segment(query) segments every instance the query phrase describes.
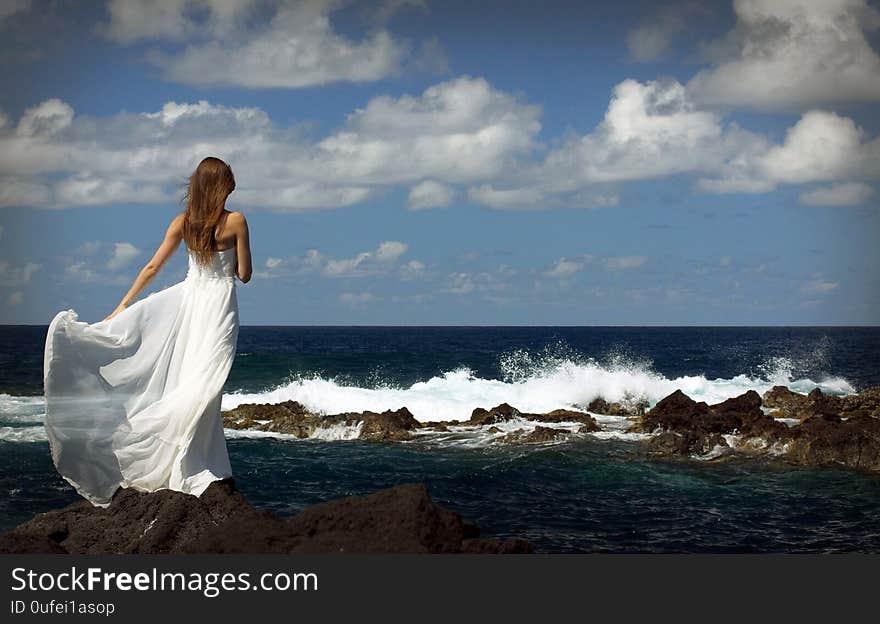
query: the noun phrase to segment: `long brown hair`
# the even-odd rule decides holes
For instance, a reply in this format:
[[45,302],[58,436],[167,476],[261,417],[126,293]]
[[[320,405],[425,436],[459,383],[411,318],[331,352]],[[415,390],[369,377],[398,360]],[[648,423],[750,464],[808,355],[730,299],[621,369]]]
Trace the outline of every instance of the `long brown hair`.
[[212,261],[216,246],[215,230],[223,213],[227,197],[235,188],[235,179],[230,166],[221,159],[209,156],[203,159],[191,175],[181,203],[186,203],[183,225],[183,237],[186,244],[200,264],[209,265]]

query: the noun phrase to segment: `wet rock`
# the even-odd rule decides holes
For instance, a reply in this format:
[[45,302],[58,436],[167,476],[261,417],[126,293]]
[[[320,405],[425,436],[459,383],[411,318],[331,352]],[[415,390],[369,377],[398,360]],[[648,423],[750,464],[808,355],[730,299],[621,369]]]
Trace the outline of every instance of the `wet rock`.
[[595,419],[589,413],[568,409],[558,409],[545,413],[529,413],[523,412],[505,402],[488,410],[479,407],[473,410],[470,420],[466,424],[470,425],[483,426],[520,418],[533,421],[550,423],[569,422],[579,422],[595,431],[601,429]]
[[633,416],[642,415],[650,404],[644,399],[632,400],[621,402],[609,402],[599,396],[588,404],[587,411],[605,415],[628,416]]
[[409,438],[412,430],[421,426],[406,407],[379,413],[369,411],[324,415],[315,414],[309,411],[297,401],[286,401],[278,404],[244,404],[223,413],[224,427],[236,429],[246,429],[288,434],[303,438],[312,437],[317,429],[333,426],[342,426],[353,427],[362,424],[358,439],[383,440],[404,440]]
[[649,439],[646,444],[647,453],[651,455],[670,456],[685,456],[704,455],[712,451],[717,447],[728,447],[726,440],[719,434],[699,434],[687,431],[683,432],[666,431]]
[[520,411],[506,403],[503,403],[488,410],[480,407],[474,409],[467,424],[481,426],[508,421],[522,416]]
[[224,428],[257,430],[289,434],[302,438],[310,437],[320,422],[320,416],[308,411],[303,405],[296,401],[289,400],[281,403],[273,404],[243,404],[231,410],[223,412],[223,424]]
[[812,416],[791,429],[791,438],[786,451],[786,458],[795,463],[813,466],[838,466],[875,472],[880,471],[880,419],[862,414],[844,420],[837,416],[832,415]]
[[765,394],[764,406],[778,408],[771,414],[777,418],[791,418],[804,420],[814,416],[831,415],[839,414],[842,410],[844,405],[843,399],[837,396],[824,394],[818,387],[806,395],[794,392],[784,386],[775,386]]
[[840,413],[841,417],[848,418],[858,416],[871,416],[875,418],[880,418],[880,386],[874,386],[862,390],[855,394],[842,397]]
[[776,385],[764,393],[762,400],[764,406],[770,408],[777,408],[782,411],[792,412],[797,410],[800,406],[806,402],[806,395],[792,391],[786,386],[780,385]]
[[350,426],[363,422],[359,435],[359,439],[381,440],[402,440],[409,439],[413,430],[422,426],[405,406],[397,410],[387,410],[381,413],[367,411],[354,413],[339,414],[328,417],[331,422],[337,419]]
[[665,432],[659,439],[653,437],[648,443],[649,452],[653,454],[677,454],[690,455],[707,453],[717,445],[728,446],[721,435],[737,433],[744,438],[761,437],[775,442],[786,438],[789,434],[788,427],[762,412],[761,408],[762,398],[753,390],[710,406],[704,402],[696,402],[678,389],[660,401],[629,430],[642,433]]
[[643,415],[640,420],[629,429],[634,432],[651,433],[658,429],[677,431],[693,429],[703,429],[703,424],[708,419],[709,407],[705,402],[696,402],[678,389],[662,399],[650,410]]
[[94,507],[84,500],[61,509],[41,514],[0,537],[0,553],[60,553],[83,554],[123,553],[286,553],[379,552],[445,553],[466,552],[521,553],[534,551],[530,543],[520,539],[480,538],[478,527],[433,502],[424,484],[404,484],[363,496],[352,496],[313,505],[288,520],[270,512],[254,509],[236,489],[232,479],[212,483],[200,497],[168,490],[145,493],[120,488],[107,508]]
[[601,429],[594,417],[587,413],[568,409],[557,409],[550,412],[542,414],[528,414],[529,419],[541,422],[553,423],[566,422],[577,422],[582,424],[582,428],[587,428],[588,431],[597,431]]
[[561,437],[568,437],[571,432],[565,429],[545,427],[539,425],[532,430],[518,429],[504,436],[500,440],[501,442],[519,444],[536,444],[556,441]]

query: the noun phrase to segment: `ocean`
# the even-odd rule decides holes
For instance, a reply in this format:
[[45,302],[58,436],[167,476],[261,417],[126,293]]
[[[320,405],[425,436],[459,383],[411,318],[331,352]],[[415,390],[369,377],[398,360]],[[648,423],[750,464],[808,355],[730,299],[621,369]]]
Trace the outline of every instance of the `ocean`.
[[[533,445],[500,444],[475,435],[431,434],[400,443],[352,440],[352,431],[327,429],[318,440],[227,430],[227,442],[237,485],[253,504],[289,516],[318,501],[370,492],[404,482],[425,482],[434,500],[477,523],[484,535],[525,537],[541,552],[880,552],[880,476],[843,470],[793,467],[779,459],[651,460],[641,455],[638,436],[624,432],[624,424],[605,419],[607,431],[566,441]],[[714,403],[752,389],[762,393],[777,383],[803,393],[814,389],[843,396],[880,383],[880,327],[446,327],[298,326],[241,328],[236,359],[225,389],[224,409],[244,403],[297,400],[313,411],[327,413],[408,408],[420,422],[469,418],[472,409],[506,402],[528,413],[583,407],[599,395],[610,401],[643,397],[651,405],[678,388],[696,400]],[[0,532],[37,514],[80,499],[54,469],[42,424],[42,358],[46,326],[0,326]]]

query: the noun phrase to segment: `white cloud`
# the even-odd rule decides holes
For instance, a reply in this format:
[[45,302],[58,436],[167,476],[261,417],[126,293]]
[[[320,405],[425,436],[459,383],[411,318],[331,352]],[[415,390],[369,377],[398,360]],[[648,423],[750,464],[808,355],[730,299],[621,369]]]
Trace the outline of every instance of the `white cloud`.
[[6,261],[0,261],[0,285],[14,287],[23,285],[29,283],[34,274],[40,269],[42,265],[30,261],[22,266],[14,266]]
[[142,253],[140,250],[130,243],[127,242],[113,243],[113,250],[110,258],[106,264],[107,269],[111,271],[117,271],[127,266],[135,258]]
[[546,197],[540,188],[532,187],[526,187],[507,189],[496,189],[491,183],[468,188],[468,200],[497,209],[523,209],[542,208],[541,202]]
[[426,180],[410,188],[408,199],[408,207],[412,210],[421,210],[448,206],[452,201],[455,195],[455,190],[451,187],[433,180]]
[[647,260],[647,256],[633,255],[628,256],[621,256],[607,257],[602,260],[606,267],[607,268],[613,270],[623,270],[639,268],[645,264]]
[[732,263],[732,257],[728,255],[724,256],[719,257],[719,262],[720,266],[722,266],[726,267],[731,265]]
[[[734,125],[724,126],[719,114],[699,109],[689,100],[685,87],[674,81],[650,81],[644,84],[634,80],[625,80],[616,86],[602,122],[589,134],[569,138],[560,146],[550,151],[545,160],[526,175],[520,174],[524,190],[540,196],[569,193],[580,193],[597,184],[665,177],[685,173],[720,171],[745,155],[759,153],[767,144],[762,137],[745,131]],[[498,206],[517,197],[516,190],[509,190],[507,195],[489,194],[473,197]],[[593,198],[593,205],[614,205],[619,199],[616,194],[600,193]]]
[[179,198],[181,181],[205,155],[213,154],[233,164],[238,186],[230,202],[289,211],[332,208],[362,202],[375,190],[392,185],[421,183],[428,179],[447,185],[491,178],[509,170],[518,158],[531,152],[538,129],[539,107],[519,103],[516,98],[492,88],[484,78],[461,77],[431,86],[418,96],[378,96],[350,114],[342,128],[314,142],[305,139],[302,127],[280,128],[259,108],[221,106],[202,100],[195,103],[168,102],[155,112],[121,113],[105,118],[73,116],[66,104],[56,100],[36,106],[19,121],[20,132],[0,127],[0,205],[56,208],[117,203],[166,203]]
[[465,272],[456,272],[449,274],[448,278],[450,285],[444,291],[457,294],[467,294],[474,291],[476,286],[470,274]]
[[766,193],[783,184],[823,182],[861,182],[880,176],[880,139],[868,137],[852,120],[827,111],[808,111],[789,130],[781,145],[726,121],[717,113],[698,108],[678,81],[624,81],[616,86],[603,119],[588,135],[568,135],[538,160],[539,108],[492,87],[485,79],[463,76],[433,85],[417,95],[377,96],[353,111],[336,131],[315,140],[307,138],[305,126],[280,128],[259,108],[218,106],[203,100],[192,103],[167,102],[158,111],[119,114],[104,118],[73,115],[65,103],[53,99],[29,109],[15,127],[0,127],[0,206],[31,206],[49,208],[126,203],[167,203],[178,199],[182,180],[206,154],[214,154],[233,164],[238,186],[229,203],[285,211],[328,209],[356,204],[397,185],[410,185],[409,208],[427,208],[452,202],[456,185],[466,185],[468,201],[498,210],[530,210],[569,206],[589,208],[617,205],[621,199],[615,187],[625,181],[697,174],[699,190],[715,193]]
[[688,89],[698,101],[714,105],[766,109],[799,109],[839,102],[876,101],[880,98],[880,59],[865,37],[865,32],[880,27],[880,14],[863,0],[734,0],[737,25],[725,38],[712,44],[708,50],[718,59],[714,66],[697,74],[688,84]]
[[[303,2],[272,2],[274,12],[267,22],[257,10],[266,4],[252,0],[233,2],[222,0],[173,0],[169,2],[156,2],[149,0],[114,0],[109,5],[111,21],[102,28],[105,35],[118,43],[130,44],[143,39],[187,40],[181,52],[172,54],[152,49],[147,58],[162,69],[165,79],[193,85],[230,85],[261,88],[266,87],[298,88],[343,81],[361,82],[374,81],[398,74],[411,53],[410,44],[398,41],[384,29],[377,30],[362,40],[356,41],[335,32],[329,14],[347,3],[339,0],[311,0]],[[205,14],[207,19],[196,19]]]
[[366,275],[379,269],[384,265],[394,263],[409,247],[404,243],[396,241],[387,241],[380,244],[375,251],[362,252],[351,258],[338,260],[334,259],[328,260],[323,270],[324,274],[333,277],[350,277]]
[[799,201],[804,204],[818,206],[849,206],[862,204],[868,201],[874,194],[873,188],[863,183],[841,183],[802,192],[799,197]]
[[52,98],[25,110],[20,119],[15,132],[19,137],[48,137],[58,133],[70,126],[74,115],[73,107],[57,98]]
[[804,281],[801,287],[802,292],[810,294],[827,294],[836,290],[839,286],[839,282],[826,280],[814,275],[814,279]]
[[411,260],[400,267],[400,275],[403,280],[411,280],[420,277],[424,274],[426,267],[424,263],[418,260]]
[[566,277],[580,271],[584,268],[584,263],[566,259],[563,257],[558,260],[552,268],[544,272],[544,275],[551,277]]
[[800,184],[818,181],[831,181],[880,176],[880,139],[865,140],[865,132],[850,119],[827,111],[810,111],[802,115],[798,122],[787,131],[784,142],[779,145],[771,145],[763,141],[754,142],[749,150],[731,154],[719,170],[720,178],[702,178],[698,185],[705,191],[720,193],[740,192],[751,193],[763,193],[773,190],[779,183]]

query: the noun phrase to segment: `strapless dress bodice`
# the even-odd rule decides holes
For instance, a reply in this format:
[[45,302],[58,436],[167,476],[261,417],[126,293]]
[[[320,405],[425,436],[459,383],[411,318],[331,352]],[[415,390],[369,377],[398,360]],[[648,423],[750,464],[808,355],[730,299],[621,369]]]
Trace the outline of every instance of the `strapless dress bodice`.
[[189,264],[187,275],[187,280],[216,279],[232,280],[234,283],[236,260],[236,253],[235,247],[214,252],[212,263],[207,266],[202,265],[198,263],[192,251],[188,250]]

